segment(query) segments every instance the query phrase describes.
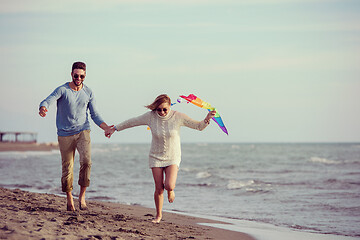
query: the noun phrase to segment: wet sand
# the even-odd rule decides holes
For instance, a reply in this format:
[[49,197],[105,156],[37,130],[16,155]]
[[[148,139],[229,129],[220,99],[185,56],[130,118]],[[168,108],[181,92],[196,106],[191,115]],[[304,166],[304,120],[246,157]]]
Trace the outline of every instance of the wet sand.
[[95,201],[87,201],[88,210],[80,210],[77,203],[75,212],[66,211],[66,201],[65,197],[51,194],[35,193],[24,191],[17,189],[12,190],[10,189],[0,188],[1,209],[0,212],[0,239],[109,239],[113,240],[128,239],[160,240],[171,239],[198,239],[202,240],[209,239],[234,240],[232,239],[247,240],[254,240],[251,236],[238,232],[203,226],[196,223],[220,223],[215,221],[178,214],[164,212],[163,220],[159,224],[155,224],[150,221],[154,218],[154,209],[145,208],[140,206],[126,205],[115,203]]

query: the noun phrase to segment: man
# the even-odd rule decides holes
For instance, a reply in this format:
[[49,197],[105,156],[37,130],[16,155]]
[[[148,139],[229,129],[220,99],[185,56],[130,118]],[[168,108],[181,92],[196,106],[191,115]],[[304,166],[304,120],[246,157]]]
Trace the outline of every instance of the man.
[[88,119],[88,109],[92,119],[98,126],[104,130],[111,128],[103,121],[95,107],[95,100],[91,89],[82,83],[86,76],[86,64],[82,62],[73,63],[71,75],[72,81],[64,84],[55,89],[47,98],[40,103],[39,114],[41,117],[45,117],[49,107],[52,103],[57,102],[57,113],[56,122],[59,146],[62,160],[62,176],[61,180],[62,186],[62,191],[67,193],[67,211],[75,211],[75,208],[72,194],[73,186],[73,170],[75,150],[78,150],[80,158],[80,168],[78,185],[80,185],[79,204],[81,210],[87,210],[85,199],[85,195],[86,189],[90,184],[91,157],[90,134],[90,123]]

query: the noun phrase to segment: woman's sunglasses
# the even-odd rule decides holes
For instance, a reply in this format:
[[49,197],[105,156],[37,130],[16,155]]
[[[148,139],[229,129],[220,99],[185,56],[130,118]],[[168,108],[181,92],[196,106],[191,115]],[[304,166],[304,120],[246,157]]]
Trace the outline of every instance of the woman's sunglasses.
[[166,108],[157,108],[156,111],[159,112],[164,111],[162,112],[166,112],[169,110]]
[[82,75],[74,74],[73,78],[74,77],[76,79],[80,77],[82,79],[86,78],[85,77],[85,75]]

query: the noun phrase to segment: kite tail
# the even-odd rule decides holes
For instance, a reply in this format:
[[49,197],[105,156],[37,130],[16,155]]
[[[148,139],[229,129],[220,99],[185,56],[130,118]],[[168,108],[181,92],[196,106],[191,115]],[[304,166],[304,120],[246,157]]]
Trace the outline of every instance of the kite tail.
[[222,120],[222,119],[219,114],[217,110],[215,109],[217,108],[211,108],[213,109],[208,109],[209,113],[211,111],[216,111],[216,113],[214,117],[211,119],[214,120],[216,122],[223,132],[227,134],[228,136],[228,132]]

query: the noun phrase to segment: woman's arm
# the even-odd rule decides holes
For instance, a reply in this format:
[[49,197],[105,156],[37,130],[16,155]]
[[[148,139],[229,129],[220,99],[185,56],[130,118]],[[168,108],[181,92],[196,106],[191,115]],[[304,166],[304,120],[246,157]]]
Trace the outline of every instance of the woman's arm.
[[125,129],[134,127],[142,125],[148,125],[149,123],[150,117],[151,112],[148,112],[144,114],[137,117],[132,118],[124,121],[120,123],[115,126],[115,130],[120,131],[125,130]]
[[210,111],[207,115],[203,121],[197,121],[192,119],[186,115],[184,114],[182,114],[183,120],[183,125],[187,127],[201,131],[207,127],[210,123],[211,118],[215,116],[216,111]]
[[140,116],[126,120],[120,123],[115,126],[110,126],[109,128],[105,129],[105,137],[106,135],[109,139],[115,131],[121,131],[126,129],[129,128],[142,125],[148,125],[150,121],[151,113],[152,112],[148,112]]

